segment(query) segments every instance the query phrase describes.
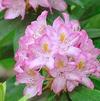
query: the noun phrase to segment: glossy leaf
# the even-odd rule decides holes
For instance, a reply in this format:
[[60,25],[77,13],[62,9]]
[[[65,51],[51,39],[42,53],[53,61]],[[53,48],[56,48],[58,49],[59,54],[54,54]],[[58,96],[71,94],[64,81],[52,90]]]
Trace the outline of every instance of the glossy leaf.
[[71,93],[70,92],[70,97],[72,100],[73,101],[81,101],[79,100],[84,101],[99,101],[100,99],[100,91],[98,90],[93,89],[95,90],[89,90],[91,89],[81,86],[76,89]]
[[93,81],[95,89],[100,90],[100,78],[97,78],[93,76],[91,78],[92,82]]
[[97,38],[93,40],[95,47],[100,48],[100,38]]
[[84,6],[82,2],[80,1],[82,0],[65,0],[68,4],[72,5],[73,4],[80,6],[82,8],[84,8]]
[[100,38],[100,29],[86,29],[90,38]]
[[77,16],[75,17],[77,18],[81,21],[83,21],[90,18],[91,17],[100,13],[100,8],[99,10],[100,6],[100,2],[99,4],[100,1],[98,0],[81,0],[82,4],[83,4],[84,8],[82,8],[79,6],[75,6],[73,10],[72,9],[71,13],[73,16]]

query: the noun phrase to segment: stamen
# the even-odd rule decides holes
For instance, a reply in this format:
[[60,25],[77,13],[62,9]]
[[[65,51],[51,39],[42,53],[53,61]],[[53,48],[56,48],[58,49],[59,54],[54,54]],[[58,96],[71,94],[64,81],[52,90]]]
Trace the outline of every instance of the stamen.
[[49,50],[49,48],[48,43],[44,43],[43,46],[43,50],[44,52],[48,52]]
[[59,68],[63,68],[64,66],[64,61],[60,60],[58,62],[57,60],[56,67]]
[[35,76],[36,74],[34,70],[31,69],[26,72],[31,76]]
[[62,42],[66,41],[65,40],[65,33],[61,33],[60,36],[59,40]]
[[85,66],[84,62],[82,61],[81,61],[77,64],[77,68],[80,70],[84,68]]

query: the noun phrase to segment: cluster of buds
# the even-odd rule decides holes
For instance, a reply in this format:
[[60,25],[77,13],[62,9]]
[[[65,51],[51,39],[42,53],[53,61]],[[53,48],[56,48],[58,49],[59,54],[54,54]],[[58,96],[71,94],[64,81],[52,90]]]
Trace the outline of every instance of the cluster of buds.
[[31,7],[36,10],[36,9],[39,5],[43,7],[46,7],[50,9],[50,11],[52,11],[52,7],[53,8],[60,11],[64,11],[65,10],[67,6],[65,2],[63,1],[65,0],[0,0],[0,11],[5,10],[6,10],[5,15],[5,19],[13,19],[19,16],[23,17],[21,18],[24,19],[25,13],[25,11]]
[[[100,64],[98,60],[97,61],[97,57],[100,53],[100,50],[94,47],[92,40],[88,37],[88,35],[86,31],[80,28],[79,22],[76,20],[70,19],[69,15],[67,13],[63,13],[63,18],[59,17],[57,17],[54,21],[52,25],[48,25],[46,21],[46,18],[48,13],[47,11],[43,11],[41,15],[26,28],[25,35],[20,38],[19,43],[19,48],[15,56],[16,64],[15,68],[16,78],[18,83],[25,83],[26,85],[25,89],[24,90],[24,94],[28,96],[28,97],[32,97],[36,95],[41,95],[42,93],[42,89],[49,88],[49,89],[54,91],[54,93],[58,94],[62,91],[67,91],[71,92],[74,88],[80,84],[87,86],[89,88],[93,89],[94,87],[93,83],[92,82],[89,78],[90,75],[94,75],[98,77],[100,77]],[[45,77],[41,71],[46,71],[47,75]],[[42,83],[45,82],[46,84]]]

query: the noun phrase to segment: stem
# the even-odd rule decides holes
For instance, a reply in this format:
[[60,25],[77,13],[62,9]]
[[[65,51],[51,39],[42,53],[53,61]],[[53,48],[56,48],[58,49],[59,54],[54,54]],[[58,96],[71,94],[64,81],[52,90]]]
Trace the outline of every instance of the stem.
[[49,81],[54,79],[52,78],[48,78],[50,77],[44,79],[47,80]]
[[45,90],[50,87],[52,81],[49,81],[45,87],[42,89]]
[[44,79],[48,81],[47,85],[42,89],[45,90],[50,87],[51,83],[53,79],[54,78],[46,78]]

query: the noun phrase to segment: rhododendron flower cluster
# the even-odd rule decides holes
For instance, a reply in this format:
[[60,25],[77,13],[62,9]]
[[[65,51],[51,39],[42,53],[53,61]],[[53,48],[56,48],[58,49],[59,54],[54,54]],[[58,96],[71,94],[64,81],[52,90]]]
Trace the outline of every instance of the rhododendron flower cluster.
[[21,18],[23,19],[25,15],[25,10],[27,10],[31,7],[35,9],[36,11],[36,9],[39,5],[43,7],[47,7],[51,10],[49,11],[52,11],[52,7],[53,8],[60,11],[64,11],[66,9],[67,5],[64,1],[65,0],[0,0],[0,11],[5,10],[6,10],[5,15],[5,19],[13,19],[19,16],[23,17]]
[[[26,88],[24,90],[24,94],[28,96],[29,97],[33,97],[33,96],[42,94],[42,89],[49,88],[55,92],[57,94],[61,92],[62,91],[67,91],[71,92],[74,88],[80,84],[82,84],[93,90],[94,86],[92,82],[89,78],[90,75],[94,75],[98,77],[100,77],[100,64],[98,60],[97,61],[97,56],[100,55],[100,50],[94,47],[92,40],[89,38],[87,32],[81,28],[78,21],[76,20],[70,19],[69,15],[67,13],[63,13],[63,18],[59,17],[57,17],[54,21],[52,25],[48,25],[46,21],[47,13],[47,11],[45,11],[36,19],[38,20],[34,21],[26,28],[25,35],[20,38],[19,43],[19,48],[15,56],[16,63],[15,70],[17,81],[19,83],[24,83],[26,84]],[[45,77],[42,71],[46,71],[47,75]],[[47,80],[46,84],[42,83]]]

